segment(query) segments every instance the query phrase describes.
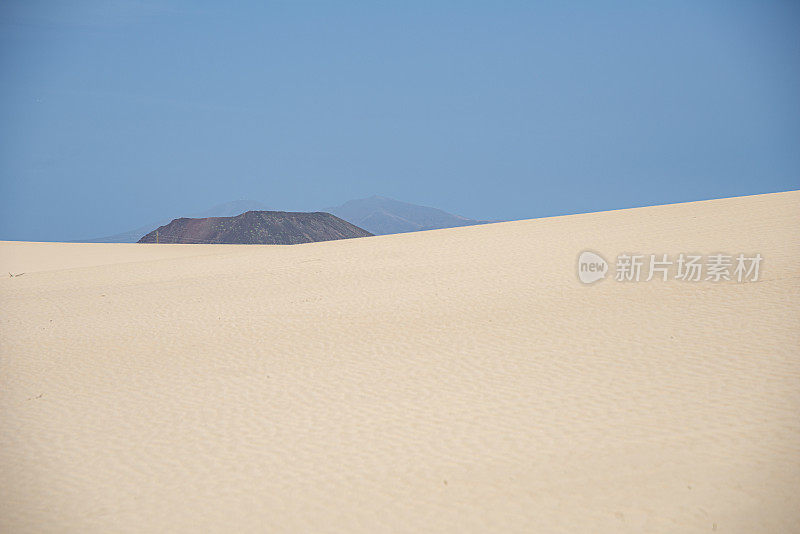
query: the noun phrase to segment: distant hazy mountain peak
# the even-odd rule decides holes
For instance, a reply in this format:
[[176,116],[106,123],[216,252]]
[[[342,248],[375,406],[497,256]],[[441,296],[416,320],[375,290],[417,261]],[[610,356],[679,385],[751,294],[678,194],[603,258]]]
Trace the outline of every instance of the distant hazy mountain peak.
[[440,209],[412,204],[379,195],[374,195],[367,198],[350,200],[339,206],[330,208],[325,210],[357,226],[377,235],[436,229],[487,223],[487,221],[479,221],[448,213]]

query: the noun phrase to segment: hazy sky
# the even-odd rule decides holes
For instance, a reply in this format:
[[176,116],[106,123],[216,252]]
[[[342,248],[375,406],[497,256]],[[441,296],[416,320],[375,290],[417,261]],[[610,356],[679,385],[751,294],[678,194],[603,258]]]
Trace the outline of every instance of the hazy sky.
[[514,219],[795,189],[800,188],[800,13],[799,2],[672,2],[462,2],[266,2],[52,1],[6,0],[0,3],[0,239],[65,240],[108,235],[166,217],[183,215],[227,200],[254,199],[278,209],[316,209],[376,193],[481,219]]

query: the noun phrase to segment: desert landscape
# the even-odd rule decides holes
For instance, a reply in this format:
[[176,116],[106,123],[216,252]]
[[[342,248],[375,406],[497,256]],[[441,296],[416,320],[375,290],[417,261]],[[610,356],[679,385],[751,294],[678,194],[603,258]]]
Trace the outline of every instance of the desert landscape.
[[[800,521],[800,192],[791,192],[295,245],[86,244],[1,242],[0,249],[0,532],[798,532]],[[755,282],[614,281],[613,276],[589,286],[578,282],[575,258],[589,248],[611,262],[620,253],[759,253],[765,259]]]

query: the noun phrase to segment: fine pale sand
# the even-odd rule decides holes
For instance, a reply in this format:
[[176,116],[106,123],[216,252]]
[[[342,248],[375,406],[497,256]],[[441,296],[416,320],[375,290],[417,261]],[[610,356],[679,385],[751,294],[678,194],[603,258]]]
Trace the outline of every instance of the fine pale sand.
[[[0,243],[0,532],[582,532],[800,532],[800,192],[775,194],[294,246],[141,245]],[[576,278],[576,259],[583,249],[597,251],[613,264],[618,253],[759,253],[764,257],[758,282],[604,281],[585,287]]]

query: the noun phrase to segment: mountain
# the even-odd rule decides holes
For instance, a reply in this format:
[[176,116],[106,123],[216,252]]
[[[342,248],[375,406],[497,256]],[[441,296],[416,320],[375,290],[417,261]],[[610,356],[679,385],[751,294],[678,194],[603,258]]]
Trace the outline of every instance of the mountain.
[[[399,233],[481,224],[492,222],[471,219],[448,213],[439,209],[411,204],[380,196],[375,196],[368,198],[348,201],[340,206],[320,210],[330,213],[358,227],[376,235]],[[271,209],[259,202],[248,200],[238,200],[217,205],[204,211],[188,214],[188,218],[230,217],[250,211],[267,211]],[[120,243],[135,243],[143,236],[162,226],[169,225],[173,218],[165,219],[125,232],[105,237],[83,240],[83,242]]]
[[242,214],[249,211],[270,211],[270,208],[260,202],[251,200],[237,200],[216,205],[204,211],[188,215],[192,218],[223,217],[231,217]]
[[160,227],[141,238],[138,243],[202,243],[235,244],[293,244],[371,236],[372,234],[329,213],[313,212],[248,211],[239,215],[232,217],[180,218]]
[[324,209],[329,212],[376,235],[400,233],[480,224],[484,224],[491,221],[482,221],[471,219],[448,213],[439,209],[411,204],[380,196],[375,196],[368,198],[348,201],[340,206]]
[[[237,200],[216,205],[204,211],[188,214],[188,217],[195,218],[220,217],[231,217],[249,211],[254,211],[269,210],[269,208],[261,203],[256,201],[246,200]],[[166,218],[159,221],[151,223],[129,231],[105,237],[82,240],[82,242],[107,243],[135,243],[144,235],[160,227],[168,224],[174,219]]]

